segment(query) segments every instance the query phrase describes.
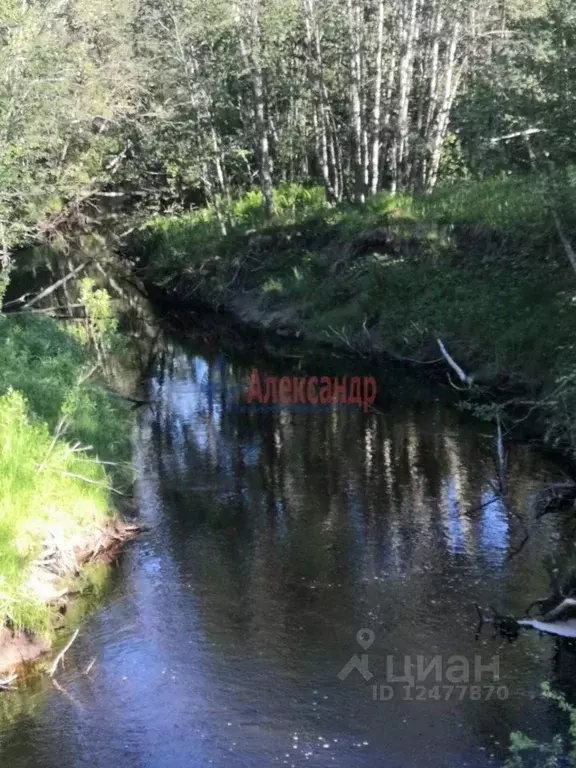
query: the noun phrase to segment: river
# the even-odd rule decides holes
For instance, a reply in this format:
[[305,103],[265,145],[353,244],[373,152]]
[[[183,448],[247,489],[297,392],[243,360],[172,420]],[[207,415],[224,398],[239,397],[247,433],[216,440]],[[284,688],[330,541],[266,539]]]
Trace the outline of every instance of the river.
[[[0,764],[8,767],[178,768],[188,766],[440,767],[501,765],[510,732],[519,729],[546,739],[560,726],[553,706],[539,697],[539,684],[545,680],[570,693],[576,657],[568,644],[525,630],[515,642],[493,637],[488,626],[477,639],[475,602],[518,614],[550,589],[543,558],[562,549],[563,525],[554,515],[532,524],[534,495],[559,472],[525,445],[510,445],[509,470],[510,500],[525,518],[531,535],[524,545],[525,528],[496,497],[492,429],[445,405],[433,390],[393,369],[379,374],[378,412],[366,414],[355,408],[266,409],[238,406],[236,393],[248,384],[253,367],[269,375],[355,374],[353,362],[314,358],[279,363],[254,353],[235,353],[201,336],[167,340],[144,384],[153,406],[140,410],[134,440],[139,518],[150,529],[119,560],[105,604],[85,621],[54,687],[47,679],[33,681],[16,695],[19,717],[4,717],[0,738]],[[475,663],[491,666],[475,681]],[[405,677],[405,662],[415,684],[392,679]]]

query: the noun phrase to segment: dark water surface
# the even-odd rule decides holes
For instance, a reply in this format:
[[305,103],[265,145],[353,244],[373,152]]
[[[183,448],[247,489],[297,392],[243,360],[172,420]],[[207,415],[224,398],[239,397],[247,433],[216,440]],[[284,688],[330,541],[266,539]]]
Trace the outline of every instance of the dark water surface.
[[[7,704],[0,741],[0,766],[152,768],[207,766],[483,766],[501,763],[509,732],[520,728],[544,739],[559,726],[553,707],[538,696],[540,682],[550,680],[563,691],[575,686],[576,657],[568,646],[526,630],[515,643],[492,638],[489,630],[477,641],[475,602],[518,614],[550,589],[542,557],[560,547],[560,520],[550,516],[534,527],[527,543],[514,558],[525,530],[494,496],[495,473],[490,428],[468,420],[392,372],[381,384],[380,414],[344,409],[264,412],[236,408],[235,383],[247,384],[253,364],[269,375],[267,364],[231,358],[191,342],[188,349],[168,343],[146,386],[156,406],[141,412],[134,439],[141,519],[151,530],[122,557],[106,605],[87,621],[58,678],[59,690],[44,679]],[[557,472],[527,448],[516,446],[510,452],[510,495],[515,509],[530,518],[534,493]],[[387,681],[387,657],[393,657],[395,675],[401,675],[406,656],[416,673],[418,656],[427,662],[440,655],[443,668],[439,685],[431,674],[419,689]],[[449,691],[446,669],[455,654],[471,664],[471,687]],[[474,657],[487,664],[498,655],[500,681],[485,671],[479,684],[474,681]],[[356,668],[343,681],[338,675],[353,656],[365,653],[366,681]],[[363,649],[356,638],[362,628],[374,632],[373,643]],[[374,700],[374,686],[387,685],[385,701]],[[306,373],[323,375],[321,362],[307,365]],[[7,716],[16,703],[22,710],[18,718]],[[287,364],[272,373],[293,373]]]

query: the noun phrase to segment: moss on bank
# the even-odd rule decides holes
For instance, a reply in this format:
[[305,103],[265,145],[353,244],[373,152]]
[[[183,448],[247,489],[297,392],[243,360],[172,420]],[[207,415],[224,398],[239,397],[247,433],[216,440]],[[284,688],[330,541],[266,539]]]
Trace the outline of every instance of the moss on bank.
[[276,218],[272,222],[263,220],[260,196],[254,193],[233,206],[226,236],[214,211],[203,210],[185,216],[155,218],[133,236],[128,249],[147,279],[178,300],[202,301],[213,307],[229,309],[244,321],[315,340],[346,346],[360,353],[406,357],[424,361],[438,357],[437,337],[442,339],[459,362],[482,383],[529,391],[532,396],[545,398],[545,408],[555,411],[548,422],[552,439],[576,444],[572,415],[576,412],[572,378],[575,368],[576,280],[557,233],[551,209],[556,209],[568,237],[576,241],[576,174],[570,169],[552,178],[532,175],[492,179],[450,187],[423,198],[395,197],[382,194],[361,205],[328,205],[320,190],[287,185],[276,192]]
[[52,632],[52,613],[46,601],[62,586],[61,577],[74,574],[77,564],[75,554],[115,516],[111,490],[113,483],[122,482],[122,472],[111,475],[107,461],[129,459],[129,416],[121,401],[112,400],[88,375],[94,368],[90,350],[50,318],[22,316],[0,316],[0,537],[0,614],[13,630],[25,629],[47,637]]

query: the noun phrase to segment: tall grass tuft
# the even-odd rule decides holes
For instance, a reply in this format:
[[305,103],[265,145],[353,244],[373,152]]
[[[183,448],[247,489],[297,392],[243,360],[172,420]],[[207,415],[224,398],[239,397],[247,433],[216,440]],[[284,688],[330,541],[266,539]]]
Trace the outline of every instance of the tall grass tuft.
[[31,580],[33,563],[45,549],[73,550],[74,544],[81,544],[87,532],[99,527],[110,514],[108,482],[104,468],[62,440],[53,437],[46,424],[31,417],[27,402],[21,393],[10,389],[0,400],[0,613],[15,628],[23,628],[45,634],[50,631],[50,613]]
[[106,352],[115,329],[105,296],[86,283],[86,300],[91,309],[86,326],[87,333],[73,333],[49,318],[31,315],[0,316],[0,515],[0,623],[44,634],[50,634],[51,614],[45,603],[46,573],[36,566],[37,557],[54,552],[63,571],[75,569],[74,546],[83,548],[113,514],[110,493],[111,484],[126,489],[131,481],[128,461],[130,457],[130,422],[125,404],[117,398],[112,398],[93,375],[96,361],[95,344],[100,357]]

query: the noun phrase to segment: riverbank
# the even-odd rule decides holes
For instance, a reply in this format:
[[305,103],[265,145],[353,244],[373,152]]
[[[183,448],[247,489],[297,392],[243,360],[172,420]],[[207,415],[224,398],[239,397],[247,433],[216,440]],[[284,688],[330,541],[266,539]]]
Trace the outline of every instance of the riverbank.
[[133,537],[137,528],[122,523],[116,499],[124,499],[131,486],[130,455],[130,406],[108,395],[98,379],[98,366],[88,344],[82,342],[81,334],[71,332],[48,317],[23,314],[0,317],[0,450],[0,610],[3,620],[0,630],[0,673],[24,661],[31,661],[49,649],[55,637],[56,627],[71,597],[93,586],[87,565],[117,555],[121,543]]
[[[102,609],[93,614],[57,673],[58,691],[45,676],[5,700],[38,709],[0,735],[0,753],[7,765],[48,764],[57,757],[67,767],[83,761],[104,766],[117,753],[120,764],[181,765],[271,765],[293,752],[296,765],[324,761],[327,752],[341,768],[358,764],[362,741],[365,765],[378,765],[387,753],[399,764],[447,765],[447,754],[457,763],[485,768],[490,752],[505,760],[510,730],[522,730],[543,742],[565,729],[551,706],[537,697],[541,680],[550,680],[555,690],[573,685],[571,655],[555,663],[553,638],[525,632],[513,644],[492,638],[488,627],[477,641],[475,602],[517,615],[550,589],[542,558],[573,549],[556,514],[539,521],[526,514],[532,537],[511,561],[525,534],[515,515],[508,516],[493,488],[494,471],[489,430],[438,401],[430,387],[418,392],[417,378],[390,376],[398,391],[386,393],[382,413],[363,414],[358,408],[312,409],[258,409],[253,414],[237,408],[233,393],[245,388],[253,368],[282,378],[302,375],[299,360],[262,360],[259,347],[222,350],[219,338],[209,341],[193,330],[166,335],[144,387],[156,405],[143,411],[134,435],[141,522],[150,529],[141,545],[128,548]],[[399,683],[393,701],[374,701],[372,685],[355,672],[345,681],[337,675],[358,648],[358,629],[372,628],[376,636],[369,650],[371,674],[385,675],[388,656],[394,648],[395,669],[403,670],[403,659],[464,656],[473,668],[477,654],[487,666],[500,651],[500,685],[506,686],[511,697],[502,701],[486,686],[483,699],[433,694],[425,701],[409,700]],[[556,469],[526,445],[509,445],[509,484],[511,501],[523,513],[537,489],[557,478]],[[211,369],[216,382],[223,358],[229,393],[207,391],[205,375]],[[350,361],[332,356],[333,375],[348,375]],[[492,675],[486,670],[481,683],[491,686]],[[201,728],[184,727],[192,715]],[[74,744],[62,759],[62,744]]]
[[576,240],[576,193],[570,171],[557,179],[528,175],[453,186],[425,198],[379,196],[360,206],[328,205],[321,190],[290,186],[276,191],[276,219],[269,223],[263,220],[260,195],[253,193],[234,205],[227,225],[210,209],[183,216],[154,218],[132,235],[127,250],[140,275],[170,302],[228,312],[240,323],[341,348],[372,359],[391,357],[425,364],[441,359],[437,340],[441,338],[450,353],[477,383],[533,405],[538,402],[546,435],[552,444],[576,446],[574,420],[576,400],[573,377],[576,361],[573,337],[576,326],[576,279],[558,234],[553,211],[560,219],[567,238]]

